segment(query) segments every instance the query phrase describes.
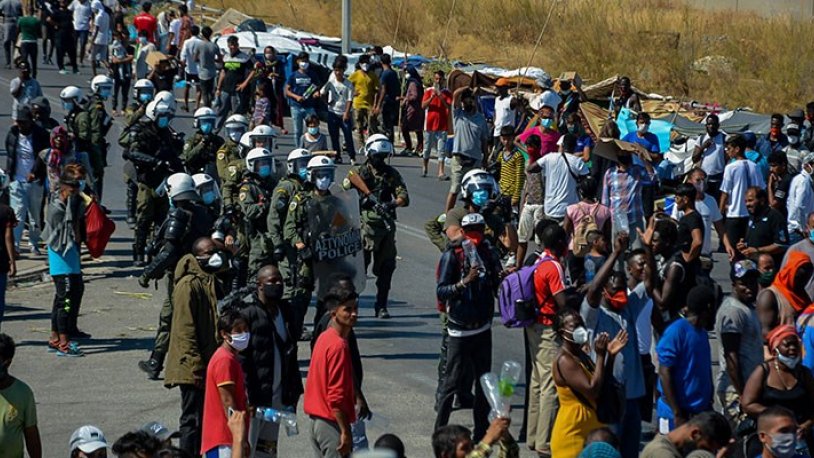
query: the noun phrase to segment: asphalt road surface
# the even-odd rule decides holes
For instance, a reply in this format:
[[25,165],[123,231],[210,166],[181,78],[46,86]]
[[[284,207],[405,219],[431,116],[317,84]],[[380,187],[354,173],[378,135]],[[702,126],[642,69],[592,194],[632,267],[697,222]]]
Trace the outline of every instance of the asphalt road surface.
[[[9,371],[32,387],[37,401],[39,425],[45,457],[68,456],[68,438],[74,429],[87,423],[101,427],[110,444],[123,434],[155,419],[177,429],[181,397],[178,389],[165,389],[161,381],[149,381],[136,363],[149,356],[165,288],[141,289],[135,281],[141,270],[131,267],[130,248],[132,233],[124,222],[125,211],[121,151],[116,142],[122,127],[118,120],[107,137],[112,146],[105,178],[104,203],[111,210],[118,227],[103,258],[84,264],[86,287],[79,325],[94,338],[82,343],[85,358],[60,358],[46,351],[54,286],[48,283],[8,291],[6,319],[1,328],[15,339],[19,350]],[[449,182],[439,182],[432,171],[429,178],[422,178],[420,159],[396,157],[392,162],[405,178],[410,194],[411,206],[399,210],[397,241],[399,254],[389,308],[393,318],[385,321],[373,318],[374,283],[369,276],[367,288],[362,297],[357,331],[365,370],[364,391],[374,415],[367,428],[371,444],[384,432],[396,433],[405,442],[409,456],[432,457],[430,442],[435,416],[433,409],[440,330],[435,304],[435,269],[440,253],[424,236],[423,223],[442,211]],[[52,65],[39,67],[39,81],[52,106],[54,118],[62,122],[64,114],[57,94],[66,85],[76,85],[89,92],[90,67],[82,67],[79,75],[60,76]],[[523,338],[520,330],[505,329],[496,319],[493,331],[493,369],[498,372],[504,360],[523,361]],[[300,436],[280,437],[280,457],[310,456],[307,422],[299,406]],[[10,123],[11,98],[7,90],[0,90],[0,125],[5,133]],[[513,400],[515,407],[511,431],[516,438],[521,425],[523,386]],[[191,114],[179,110],[172,124],[177,130],[192,133]],[[455,412],[450,420],[472,428],[471,410]],[[293,146],[291,134],[279,137],[279,153],[286,154]],[[301,343],[300,354],[303,377],[308,366],[309,346]],[[17,71],[0,70],[0,85],[6,88]],[[716,271],[719,281],[725,277],[725,263],[719,262]],[[336,172],[339,178],[347,171],[347,164]],[[533,456],[521,445],[521,456]]]

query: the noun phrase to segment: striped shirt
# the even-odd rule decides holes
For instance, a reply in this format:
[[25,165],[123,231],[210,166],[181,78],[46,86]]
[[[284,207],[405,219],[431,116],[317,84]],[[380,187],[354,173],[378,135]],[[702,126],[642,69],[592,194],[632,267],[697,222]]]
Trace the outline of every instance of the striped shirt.
[[525,161],[522,153],[516,147],[511,151],[499,151],[497,161],[500,165],[500,169],[499,188],[502,195],[511,197],[513,205],[519,203],[524,185],[525,181]]
[[643,167],[635,165],[629,166],[627,171],[622,171],[614,164],[605,172],[602,199],[602,204],[609,207],[612,213],[621,212],[627,213],[628,222],[641,222],[644,218],[642,199],[642,184],[651,180],[652,176]]

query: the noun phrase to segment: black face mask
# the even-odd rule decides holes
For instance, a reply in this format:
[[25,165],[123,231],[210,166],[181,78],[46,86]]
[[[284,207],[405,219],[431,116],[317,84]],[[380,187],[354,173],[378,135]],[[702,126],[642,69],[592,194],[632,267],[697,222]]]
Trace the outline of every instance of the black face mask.
[[3,380],[7,378],[9,374],[8,371],[8,367],[6,363],[2,361],[0,361],[0,380]]
[[281,299],[283,295],[284,289],[284,285],[281,283],[272,283],[270,284],[264,284],[262,288],[263,294],[267,299],[277,301]]
[[385,165],[385,161],[383,156],[376,154],[378,155],[374,155],[370,156],[368,160],[372,166],[376,168],[380,168]]

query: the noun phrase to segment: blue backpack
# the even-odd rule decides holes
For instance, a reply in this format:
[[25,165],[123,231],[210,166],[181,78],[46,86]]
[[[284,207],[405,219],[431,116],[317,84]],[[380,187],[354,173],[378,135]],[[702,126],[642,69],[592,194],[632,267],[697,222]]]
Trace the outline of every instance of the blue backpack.
[[533,324],[536,320],[539,309],[537,302],[534,284],[534,272],[540,263],[550,259],[543,256],[532,265],[523,267],[505,277],[501,283],[498,294],[500,312],[503,325],[509,328],[527,327]]

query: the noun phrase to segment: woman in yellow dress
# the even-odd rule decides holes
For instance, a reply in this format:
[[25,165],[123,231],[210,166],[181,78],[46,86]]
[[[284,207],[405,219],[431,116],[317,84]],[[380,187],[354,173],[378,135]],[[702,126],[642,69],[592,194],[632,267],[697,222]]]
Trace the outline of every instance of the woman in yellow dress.
[[604,377],[613,375],[604,369],[612,364],[614,358],[628,342],[628,334],[623,329],[612,341],[606,332],[597,335],[594,342],[595,364],[583,350],[589,339],[588,332],[579,313],[572,309],[565,309],[558,313],[555,329],[563,344],[554,361],[552,373],[559,400],[559,408],[552,432],[551,447],[552,458],[576,458],[583,449],[585,439],[590,432],[602,426],[597,417],[595,409]]

